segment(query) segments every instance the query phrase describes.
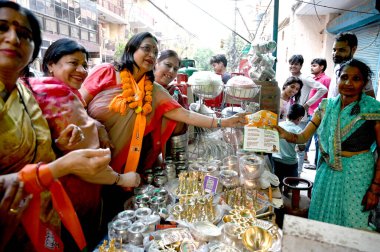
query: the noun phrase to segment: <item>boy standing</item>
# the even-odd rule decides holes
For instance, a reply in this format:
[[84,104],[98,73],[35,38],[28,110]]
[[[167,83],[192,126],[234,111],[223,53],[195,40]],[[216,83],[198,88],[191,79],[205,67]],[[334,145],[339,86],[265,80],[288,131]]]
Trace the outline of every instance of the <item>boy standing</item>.
[[[314,76],[313,79],[321,83],[328,89],[329,89],[331,78],[325,74],[325,71],[327,67],[327,63],[325,59],[321,58],[316,58],[311,61],[311,72]],[[307,167],[305,164],[305,168],[314,169],[316,168],[317,164],[319,148],[318,147],[318,138],[317,134],[314,134],[315,147],[316,149],[315,154],[314,165],[310,163]],[[309,107],[308,113],[309,117],[310,121],[312,117],[319,104],[323,98],[327,98],[327,94],[325,94],[313,104]],[[307,142],[306,146],[305,155],[305,160],[308,160],[307,155],[312,140],[311,139]],[[313,88],[310,92],[309,98],[313,97],[317,91]]]
[[[279,178],[280,182],[280,188],[282,188],[283,182],[284,177],[299,177],[298,168],[297,152],[295,151],[296,144],[287,142],[286,140],[281,138],[280,141],[280,152],[273,154],[274,167],[274,171],[275,175]],[[304,107],[299,104],[293,104],[290,108],[287,116],[287,120],[279,123],[281,127],[289,132],[295,133],[299,133],[303,130],[298,126],[302,119],[305,113]],[[304,149],[306,145],[298,145],[298,149]]]

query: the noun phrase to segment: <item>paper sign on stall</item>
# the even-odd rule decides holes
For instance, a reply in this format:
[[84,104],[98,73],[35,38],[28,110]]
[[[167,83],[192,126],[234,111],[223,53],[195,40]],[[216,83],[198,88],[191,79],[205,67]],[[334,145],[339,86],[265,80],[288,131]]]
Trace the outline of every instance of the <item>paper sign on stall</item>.
[[247,116],[249,121],[249,122],[244,128],[244,140],[243,149],[250,151],[270,153],[278,153],[280,148],[279,141],[279,135],[276,129],[271,129],[271,125],[277,125],[277,114],[270,111],[264,110],[255,113]]

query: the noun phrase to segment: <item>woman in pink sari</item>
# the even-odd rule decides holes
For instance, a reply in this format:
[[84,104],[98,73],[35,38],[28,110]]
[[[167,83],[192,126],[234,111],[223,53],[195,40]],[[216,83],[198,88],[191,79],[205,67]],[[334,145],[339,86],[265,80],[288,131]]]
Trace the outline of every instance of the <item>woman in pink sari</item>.
[[[216,127],[230,127],[243,126],[246,121],[244,114],[239,114],[229,118],[217,119],[191,112],[183,108],[178,102],[174,100],[164,87],[154,82],[153,68],[156,62],[158,53],[157,40],[152,34],[145,32],[134,35],[128,42],[120,63],[113,64],[103,64],[94,68],[86,79],[80,91],[85,101],[88,105],[88,113],[106,127],[114,147],[112,154],[111,166],[116,172],[136,171],[142,175],[146,169],[150,169],[161,152],[165,155],[164,148],[176,125],[176,121],[196,126],[209,128]],[[111,202],[107,206],[113,203],[117,204],[111,216],[124,208],[123,204],[128,195],[118,199],[114,198],[121,194],[121,192],[113,192],[109,198]]]
[[[29,82],[33,90],[35,97],[39,104],[44,116],[47,120],[50,128],[52,137],[58,147],[57,154],[60,155],[67,153],[73,150],[88,148],[95,149],[100,147],[102,143],[102,136],[107,136],[105,129],[96,121],[88,116],[87,112],[84,107],[85,103],[78,91],[87,75],[87,65],[88,53],[86,49],[75,41],[70,39],[64,38],[56,41],[50,45],[45,54],[43,60],[43,72],[50,77],[38,78],[30,78]],[[97,233],[98,228],[96,224],[100,223],[101,203],[100,184],[113,184],[124,187],[131,187],[139,185],[140,177],[134,172],[126,173],[120,175],[109,167],[104,172],[100,173],[89,182],[84,181],[74,175],[70,175],[60,179],[72,202],[80,220],[90,249],[98,243],[102,235]],[[59,144],[58,138],[64,138],[69,125],[74,125],[82,132],[83,138],[80,142],[66,146]],[[70,248],[71,252],[76,248]],[[67,246],[71,242],[66,242]]]

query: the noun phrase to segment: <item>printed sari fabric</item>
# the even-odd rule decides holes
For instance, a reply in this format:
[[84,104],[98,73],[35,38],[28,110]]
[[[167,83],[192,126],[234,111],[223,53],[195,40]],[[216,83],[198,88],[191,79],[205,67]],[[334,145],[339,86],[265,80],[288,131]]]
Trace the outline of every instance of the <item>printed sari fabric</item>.
[[[0,97],[0,174],[8,174],[18,172],[28,164],[43,162],[50,162],[55,159],[55,155],[51,147],[51,140],[50,133],[47,122],[43,117],[39,107],[30,91],[20,83],[17,83],[17,88],[14,89],[6,100]],[[46,206],[41,213],[40,220],[58,234],[60,229],[60,221],[58,215],[51,207],[47,207],[50,200],[49,192],[42,192],[41,197],[42,201],[41,206]],[[33,251],[32,245],[28,240],[25,233],[20,226],[15,235],[8,245],[6,251]],[[0,91],[4,90],[4,85],[0,82]]]
[[360,112],[356,115],[351,115],[352,108],[356,105],[357,102],[352,103],[343,109],[341,109],[340,95],[334,98],[324,99],[316,112],[322,119],[321,123],[317,131],[319,139],[319,146],[321,153],[318,164],[319,168],[316,175],[313,190],[311,203],[309,211],[309,218],[316,220],[349,227],[358,228],[368,228],[368,220],[369,212],[362,212],[363,207],[361,202],[373,178],[375,166],[375,160],[371,151],[349,157],[340,157],[341,143],[353,134],[364,124],[366,120],[380,120],[380,103],[371,97],[363,94],[359,103],[360,107]]
[[[116,83],[115,73],[112,73],[112,77],[103,78],[104,84],[99,76],[104,76],[105,72],[109,73],[115,71],[111,65],[106,64],[91,73],[84,84],[84,86],[94,97],[92,101],[88,104],[88,112],[90,116],[96,119],[105,126],[115,147],[112,152],[111,167],[118,172],[123,172],[128,155],[129,148],[136,117],[134,110],[128,109],[126,115],[120,115],[119,113],[110,111],[108,107],[113,98],[122,92],[121,85]],[[146,116],[147,121],[141,154],[139,167],[137,172],[142,173],[146,169],[151,168],[158,156],[164,149],[166,142],[171,135],[176,125],[175,121],[166,119],[163,115],[167,112],[181,107],[160,84],[153,83],[153,91],[152,112]],[[95,88],[100,93],[96,93]]]
[[[31,78],[29,81],[34,92],[34,95],[39,104],[44,116],[47,120],[51,131],[52,138],[56,139],[63,130],[70,124],[74,124],[80,127],[84,135],[84,140],[74,145],[67,151],[64,154],[72,150],[90,148],[100,148],[98,133],[95,122],[92,118],[88,116],[87,112],[84,107],[84,102],[78,90],[72,88],[63,82],[52,77],[46,77],[44,78]],[[66,175],[60,179],[67,193],[82,224],[87,240],[90,241],[95,235],[96,225],[99,221],[96,220],[100,205],[101,191],[101,185],[87,182],[74,175]]]

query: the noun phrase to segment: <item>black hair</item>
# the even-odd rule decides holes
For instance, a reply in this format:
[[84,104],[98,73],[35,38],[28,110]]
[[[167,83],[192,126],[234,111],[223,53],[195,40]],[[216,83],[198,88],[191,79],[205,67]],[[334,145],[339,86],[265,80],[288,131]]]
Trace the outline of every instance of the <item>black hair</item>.
[[305,114],[305,110],[303,106],[299,104],[296,103],[291,106],[287,115],[287,118],[290,120],[297,120],[299,118],[304,116]]
[[349,48],[357,47],[358,45],[358,41],[357,37],[354,33],[350,32],[344,32],[337,34],[335,37],[335,42],[347,42],[347,44],[351,47]]
[[68,38],[63,38],[58,40],[57,40],[50,45],[46,51],[43,60],[42,69],[45,75],[48,76],[49,74],[49,70],[48,68],[49,64],[53,63],[57,63],[63,56],[75,53],[76,52],[81,52],[85,54],[86,56],[87,61],[89,57],[89,54],[85,47],[80,44],[76,41]]
[[214,63],[218,63],[222,62],[225,67],[227,67],[227,60],[225,55],[223,54],[218,54],[214,56],[212,56],[212,58],[210,60],[210,65],[212,65]]
[[340,77],[344,68],[349,66],[352,67],[357,67],[361,73],[363,77],[364,87],[367,82],[371,79],[373,73],[368,65],[361,61],[354,58],[353,58],[341,64],[339,69],[337,71],[337,76]]
[[[38,56],[40,49],[42,41],[41,32],[41,30],[39,22],[35,15],[29,10],[25,8],[14,2],[10,1],[0,0],[0,8],[10,8],[18,12],[26,17],[28,21],[31,28],[32,34],[32,39],[34,43],[34,50],[32,56],[31,62],[30,63],[34,61]],[[24,73],[28,73],[29,71],[28,65],[23,71]]]
[[292,76],[288,78],[283,85],[282,90],[285,90],[286,87],[289,86],[294,83],[298,83],[300,86],[299,92],[294,96],[295,101],[296,103],[298,102],[301,95],[301,91],[303,86],[303,83],[301,79],[297,77],[293,76]]
[[299,63],[302,66],[304,62],[304,59],[302,55],[298,54],[292,56],[291,57],[288,62],[291,64]]
[[158,58],[157,57],[157,62],[160,62],[168,58],[173,57],[177,58],[180,64],[181,60],[177,53],[173,50],[167,49],[169,50],[164,50],[160,52]]
[[311,63],[312,64],[317,64],[321,66],[324,66],[324,69],[323,67],[322,72],[326,72],[325,71],[327,67],[327,63],[325,59],[323,58],[316,58],[312,60]]
[[[157,38],[150,33],[148,32],[143,32],[133,35],[127,43],[125,47],[124,52],[121,58],[120,62],[115,62],[114,64],[115,68],[117,71],[121,71],[126,68],[128,70],[132,73],[133,73],[133,66],[135,66],[139,68],[134,60],[134,56],[133,58],[134,53],[138,50],[143,40],[147,38],[151,38],[157,42],[158,42]],[[147,72],[146,75],[152,82],[154,81],[154,77],[153,68],[152,70]]]

